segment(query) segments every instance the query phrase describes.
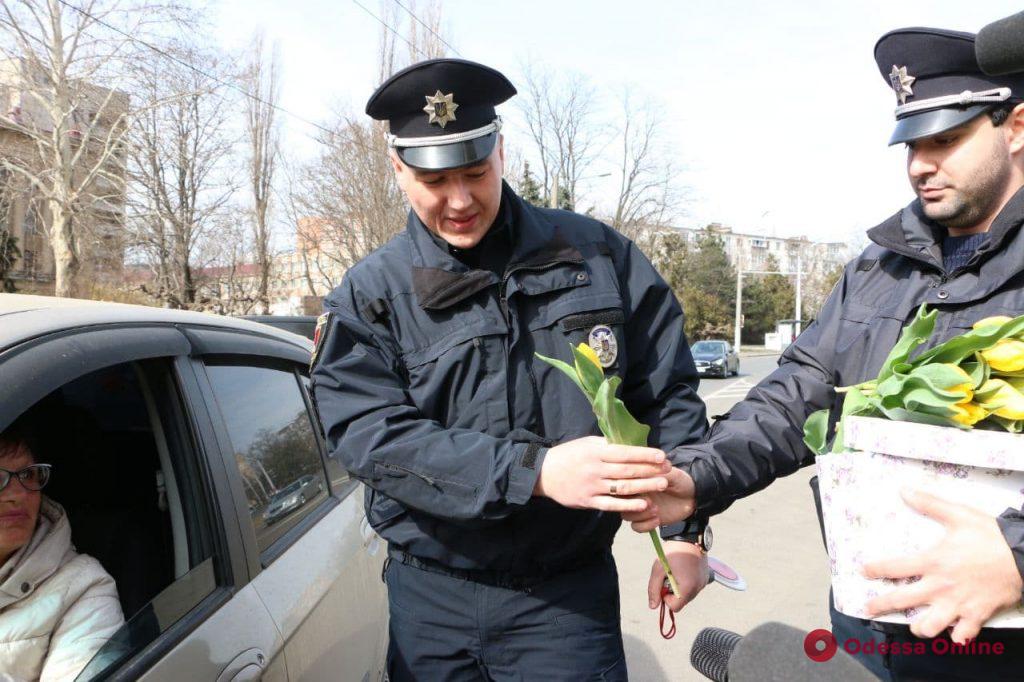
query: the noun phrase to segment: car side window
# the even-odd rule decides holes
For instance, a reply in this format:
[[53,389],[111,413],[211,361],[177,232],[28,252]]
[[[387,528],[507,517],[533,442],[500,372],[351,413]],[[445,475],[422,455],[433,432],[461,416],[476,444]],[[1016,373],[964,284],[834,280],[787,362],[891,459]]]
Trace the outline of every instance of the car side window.
[[249,517],[255,532],[258,548],[262,554],[328,497],[329,491],[320,449],[295,368],[285,364],[257,366],[210,359],[206,364],[207,373],[230,439],[248,503]]
[[217,552],[219,534],[211,507],[209,483],[190,428],[185,406],[169,360],[157,359],[113,365],[68,382],[32,407],[27,415],[36,431],[38,457],[52,464],[53,475],[45,493],[60,504],[69,518],[74,549],[95,558],[114,580],[125,621],[107,640],[76,679],[87,680],[104,676],[150,647],[171,628],[180,627],[188,614],[202,618],[202,604],[210,605],[218,588],[228,583],[222,555]]

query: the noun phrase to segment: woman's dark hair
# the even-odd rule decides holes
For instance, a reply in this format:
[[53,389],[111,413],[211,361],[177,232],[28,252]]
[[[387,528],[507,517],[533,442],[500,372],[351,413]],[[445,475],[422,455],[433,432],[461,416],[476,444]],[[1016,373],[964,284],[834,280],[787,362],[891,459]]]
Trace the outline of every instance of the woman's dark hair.
[[23,416],[18,419],[0,433],[0,457],[14,454],[21,448],[26,448],[35,460],[38,448],[30,420]]

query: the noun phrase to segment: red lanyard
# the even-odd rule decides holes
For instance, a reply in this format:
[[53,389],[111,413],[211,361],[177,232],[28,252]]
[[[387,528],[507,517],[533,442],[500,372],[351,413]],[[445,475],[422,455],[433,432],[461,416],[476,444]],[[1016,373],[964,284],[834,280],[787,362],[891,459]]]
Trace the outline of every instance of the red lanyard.
[[[675,613],[669,608],[665,600],[666,596],[671,594],[671,589],[667,586],[663,586],[661,595],[662,599],[660,607],[659,622],[659,626],[663,639],[671,639],[676,634]],[[670,624],[670,628],[666,631],[665,627],[666,613],[667,612]]]

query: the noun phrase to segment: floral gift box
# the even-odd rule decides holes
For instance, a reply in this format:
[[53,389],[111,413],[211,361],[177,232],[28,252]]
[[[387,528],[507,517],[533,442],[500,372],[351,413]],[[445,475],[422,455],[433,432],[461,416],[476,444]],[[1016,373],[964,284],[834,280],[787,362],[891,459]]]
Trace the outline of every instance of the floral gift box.
[[[816,461],[835,606],[842,613],[856,617],[866,617],[864,606],[871,598],[889,591],[905,581],[865,579],[860,570],[866,562],[921,552],[938,543],[945,532],[941,524],[914,511],[901,499],[900,490],[905,487],[917,488],[997,517],[1010,506],[1019,509],[1024,501],[1024,438],[1020,435],[997,431],[969,430],[875,418],[851,416],[844,421],[843,442],[846,451],[819,455]],[[986,627],[1024,628],[1024,609],[1019,606],[997,614],[986,623]],[[908,623],[916,613],[909,611],[875,618],[885,622]]]

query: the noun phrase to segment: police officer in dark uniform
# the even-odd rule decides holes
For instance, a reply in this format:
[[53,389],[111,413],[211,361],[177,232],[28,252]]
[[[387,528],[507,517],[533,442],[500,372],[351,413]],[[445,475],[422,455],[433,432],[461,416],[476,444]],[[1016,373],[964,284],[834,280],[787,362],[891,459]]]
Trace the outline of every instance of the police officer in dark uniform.
[[[705,409],[696,394],[697,376],[684,333],[682,312],[670,289],[635,245],[602,223],[570,212],[531,207],[503,183],[503,143],[495,107],[516,93],[509,80],[493,69],[460,59],[436,59],[415,64],[383,82],[367,103],[367,114],[389,124],[388,145],[396,176],[412,207],[405,231],[352,268],[326,301],[314,358],[314,393],[332,455],[365,484],[368,522],[388,541],[390,559],[386,571],[390,605],[389,675],[392,680],[526,679],[537,680],[626,679],[616,570],[609,550],[623,512],[645,510],[647,499],[627,496],[662,490],[683,476],[666,461],[663,450],[700,440],[706,429]],[[571,345],[591,344],[606,372],[623,378],[620,396],[638,420],[651,426],[650,447],[610,446],[601,437],[588,399],[570,380],[534,357],[536,353],[572,362]]]
[[[983,74],[976,60],[973,34],[926,28],[909,28],[886,33],[875,46],[875,58],[882,77],[896,94],[896,125],[889,144],[906,144],[908,176],[917,199],[867,233],[873,243],[850,264],[813,324],[783,354],[778,368],[710,429],[707,443],[675,449],[670,455],[686,472],[683,486],[652,496],[660,513],[641,512],[627,515],[638,531],[689,517],[688,532],[697,533],[707,516],[814,461],[801,439],[804,422],[813,411],[831,407],[835,419],[841,404],[834,389],[873,379],[907,323],[922,303],[937,311],[936,343],[969,330],[976,321],[995,315],[1018,316],[1024,307],[1024,73],[995,77]],[[921,578],[868,605],[874,615],[916,607],[923,609],[909,628],[853,618],[832,609],[833,632],[840,643],[852,639],[875,644],[858,657],[872,672],[885,679],[1021,679],[1024,675],[1024,639],[1014,630],[981,629],[992,613],[1020,602],[1024,583],[1024,517],[1020,509],[1008,509],[996,519],[919,491],[908,499],[909,505],[946,525],[946,537],[937,547],[922,556],[896,557],[866,566],[870,577]],[[993,651],[1002,643],[1003,653],[951,655],[950,639],[958,643],[977,638],[974,650]],[[787,543],[787,530],[781,527],[775,542]],[[882,642],[891,653],[878,654]],[[841,162],[831,172],[843,173]]]

